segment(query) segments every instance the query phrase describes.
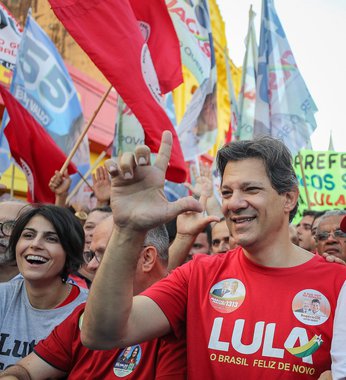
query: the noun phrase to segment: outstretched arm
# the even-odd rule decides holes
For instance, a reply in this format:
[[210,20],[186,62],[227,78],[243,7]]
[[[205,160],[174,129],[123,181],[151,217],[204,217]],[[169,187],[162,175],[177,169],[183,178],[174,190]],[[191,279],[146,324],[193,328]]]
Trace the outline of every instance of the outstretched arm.
[[144,296],[137,296],[133,298],[133,284],[138,255],[142,248],[146,232],[150,229],[167,222],[186,211],[202,211],[201,204],[191,197],[183,198],[175,202],[168,202],[164,195],[163,189],[166,171],[170,157],[172,142],[172,134],[166,130],[163,134],[160,149],[154,164],[150,165],[150,149],[145,146],[137,147],[135,154],[125,153],[117,161],[111,160],[105,163],[111,176],[111,204],[114,222],[114,229],[102,261],[92,285],[86,307],[81,336],[83,344],[94,349],[109,349],[115,346],[123,347],[166,334],[170,329],[169,323],[164,314],[154,301]]

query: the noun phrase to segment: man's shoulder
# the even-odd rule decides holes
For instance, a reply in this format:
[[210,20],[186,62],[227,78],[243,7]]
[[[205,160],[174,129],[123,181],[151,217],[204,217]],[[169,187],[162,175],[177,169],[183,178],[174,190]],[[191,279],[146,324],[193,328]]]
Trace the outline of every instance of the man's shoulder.
[[325,269],[328,268],[328,271],[330,275],[335,275],[346,276],[346,265],[334,262],[330,262],[326,261],[326,259],[320,255],[316,253],[312,260],[312,264],[316,266],[317,267]]

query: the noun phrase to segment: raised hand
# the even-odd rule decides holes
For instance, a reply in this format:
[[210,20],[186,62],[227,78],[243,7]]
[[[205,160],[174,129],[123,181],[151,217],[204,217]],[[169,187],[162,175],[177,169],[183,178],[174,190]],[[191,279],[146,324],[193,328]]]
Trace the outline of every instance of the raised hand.
[[128,228],[140,231],[146,231],[158,225],[169,221],[181,213],[187,211],[203,211],[199,202],[191,197],[182,198],[174,202],[168,202],[163,191],[166,170],[169,162],[172,144],[172,134],[168,131],[163,132],[161,144],[155,163],[151,166],[150,159],[150,149],[146,146],[141,146],[137,147],[134,153],[124,153],[117,161],[113,160],[106,161],[105,165],[111,176],[111,205],[115,224],[120,227],[124,228]]
[[[201,213],[197,212],[187,211],[189,212],[182,213],[178,216],[177,221],[177,234],[181,235],[189,235],[195,237],[206,228],[207,225],[212,222],[217,222],[221,219],[215,215],[207,215],[206,212]],[[207,198],[203,193],[199,200],[200,203],[204,211],[206,208]]]
[[184,185],[190,190],[194,197],[199,198],[203,192],[207,197],[211,197],[213,195],[213,191],[212,172],[210,166],[206,164],[200,163],[200,169],[198,174],[196,166],[192,165],[192,174],[195,179],[195,183],[193,186],[191,183],[185,182]]
[[57,169],[55,172],[49,183],[49,187],[51,191],[55,193],[56,197],[55,198],[55,205],[62,206],[60,207],[65,207],[69,188],[71,184],[71,179],[68,173],[67,168],[62,175]]
[[98,203],[98,207],[109,203],[110,197],[111,187],[111,183],[107,170],[104,166],[101,166],[97,167],[96,172],[92,174],[93,188],[94,193]]
[[68,191],[71,183],[71,179],[68,173],[67,168],[62,175],[57,169],[55,172],[49,183],[49,187],[53,193],[54,192],[57,195],[67,194]]

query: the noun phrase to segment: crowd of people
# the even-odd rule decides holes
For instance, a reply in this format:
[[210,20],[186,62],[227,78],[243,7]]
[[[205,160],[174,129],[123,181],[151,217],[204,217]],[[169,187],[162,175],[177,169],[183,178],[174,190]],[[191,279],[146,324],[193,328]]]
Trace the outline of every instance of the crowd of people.
[[214,189],[210,168],[194,174],[194,183],[185,183],[191,195],[170,203],[164,195],[165,173],[168,165],[172,143],[172,134],[164,131],[159,152],[154,163],[150,163],[150,149],[145,146],[138,146],[134,153],[123,153],[120,158],[106,161],[93,175],[93,188],[97,203],[93,209],[77,210],[65,203],[71,182],[68,173],[56,172],[48,185],[56,196],[56,205],[31,204],[18,200],[0,201],[0,378],[5,380],[82,379],[186,379],[301,379],[346,380],[346,210],[305,211],[297,225],[291,224],[298,208],[298,184],[289,151],[280,141],[267,137],[229,143],[218,151],[217,164],[221,179],[220,200]]

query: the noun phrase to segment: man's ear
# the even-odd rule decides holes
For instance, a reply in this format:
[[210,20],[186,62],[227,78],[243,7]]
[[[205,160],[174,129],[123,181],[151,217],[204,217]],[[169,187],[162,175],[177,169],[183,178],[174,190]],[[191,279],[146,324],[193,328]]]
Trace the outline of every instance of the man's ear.
[[297,187],[285,193],[285,197],[284,210],[288,213],[293,210],[297,203],[299,195],[299,191]]
[[157,251],[155,247],[153,246],[146,246],[148,247],[144,247],[141,253],[142,258],[141,263],[143,272],[150,272],[153,268],[155,265],[157,257]]

